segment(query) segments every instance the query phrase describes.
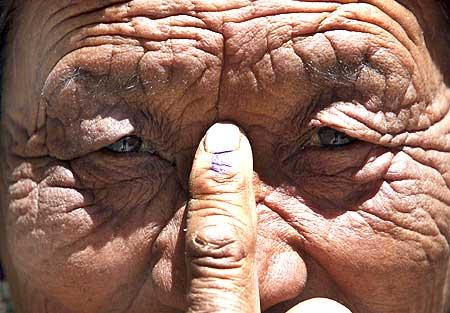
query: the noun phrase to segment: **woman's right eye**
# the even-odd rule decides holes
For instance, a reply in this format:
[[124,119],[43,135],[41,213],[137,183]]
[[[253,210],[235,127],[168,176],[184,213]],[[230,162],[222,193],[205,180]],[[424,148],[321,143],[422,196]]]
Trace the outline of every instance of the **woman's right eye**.
[[323,127],[319,129],[318,134],[320,141],[321,145],[327,147],[339,147],[347,145],[357,140],[357,139],[354,138],[347,135],[346,134],[331,128],[325,127]]
[[127,153],[138,152],[142,149],[141,148],[143,142],[141,138],[136,136],[127,136],[122,138],[114,143],[106,147],[106,149],[112,152],[119,153]]

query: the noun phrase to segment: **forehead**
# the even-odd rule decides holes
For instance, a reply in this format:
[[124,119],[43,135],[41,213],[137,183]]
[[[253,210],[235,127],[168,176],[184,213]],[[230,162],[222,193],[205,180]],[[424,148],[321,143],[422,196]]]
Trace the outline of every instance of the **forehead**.
[[[244,0],[223,1],[197,0],[176,0],[172,1],[160,0],[142,0],[128,1],[106,0],[99,1],[85,0],[67,1],[26,1],[20,6],[22,14],[18,18],[22,31],[19,37],[19,45],[31,42],[27,37],[34,37],[33,42],[34,46],[39,49],[41,56],[46,58],[47,72],[63,55],[80,47],[84,44],[89,45],[93,36],[120,36],[129,40],[151,40],[159,41],[181,37],[192,40],[200,39],[202,30],[210,31],[221,36],[225,41],[236,32],[243,31],[248,32],[247,37],[253,36],[247,29],[252,28],[252,22],[261,26],[257,29],[279,27],[280,31],[271,33],[272,36],[282,36],[283,31],[288,32],[291,25],[300,25],[301,31],[295,30],[303,36],[319,31],[327,31],[319,29],[320,23],[328,22],[339,14],[332,14],[342,8],[340,16],[346,10],[361,13],[352,15],[356,19],[364,19],[370,23],[371,15],[378,19],[390,20],[399,26],[406,35],[416,41],[420,35],[420,28],[415,22],[414,16],[396,1],[390,0],[349,1],[341,0],[331,2],[276,0],[250,1]],[[251,25],[243,30],[235,25]],[[177,33],[182,28],[186,35]],[[210,47],[215,44],[204,43]],[[38,43],[36,36],[41,39]],[[357,7],[352,9],[352,5]]]
[[[337,0],[332,2],[281,0],[265,0],[259,1],[237,0],[228,1],[222,0],[136,0],[132,1],[114,0],[66,0],[64,1],[23,1],[20,5],[21,9],[17,19],[20,26],[15,44],[16,50],[11,55],[30,60],[30,65],[23,68],[32,69],[31,63],[40,64],[39,70],[40,76],[34,80],[42,82],[50,71],[64,56],[84,47],[112,44],[117,45],[135,45],[151,51],[161,49],[163,41],[173,47],[176,42],[178,48],[189,47],[194,40],[199,49],[216,56],[228,45],[227,57],[232,63],[243,62],[253,62],[247,53],[252,53],[254,58],[262,57],[264,52],[294,39],[312,36],[318,33],[341,30],[356,33],[385,32],[389,32],[404,45],[407,39],[417,45],[421,44],[422,29],[417,22],[415,16],[402,5],[407,6],[415,11],[423,7],[425,11],[435,9],[435,0],[424,7],[419,0],[375,0],[359,1]],[[23,51],[33,45],[33,57],[26,56],[31,51]],[[348,27],[349,21],[357,25]],[[89,66],[93,68],[95,62],[90,62]]]
[[[293,119],[294,113],[307,112],[324,89],[348,98],[356,93],[370,110],[395,110],[401,99],[406,107],[417,101],[427,103],[435,85],[420,81],[427,76],[434,79],[420,27],[414,15],[397,1],[387,0],[348,1],[344,0],[330,2],[314,1],[270,0],[251,1],[171,0],[26,1],[16,15],[18,22],[8,70],[22,86],[12,85],[10,90],[15,90],[14,101],[22,113],[30,110],[30,99],[42,102],[49,116],[60,114],[59,119],[66,119],[68,126],[80,112],[95,116],[113,114],[124,121],[131,110],[110,108],[124,98],[129,103],[137,102],[160,112],[174,121],[182,119],[182,127],[204,123],[201,128],[215,119],[231,119],[241,124],[289,126],[282,121]],[[81,110],[81,95],[90,108]],[[134,92],[133,86],[143,85],[143,93]],[[28,129],[30,124],[21,116],[21,123]],[[421,3],[409,1],[408,6],[413,7]],[[46,111],[35,105],[36,113]],[[67,86],[82,92],[75,94]],[[117,95],[116,90],[126,91]]]
[[[162,34],[164,29],[156,29],[147,23],[133,23],[137,17],[144,17],[151,21],[169,19],[169,23],[208,29],[226,37],[226,29],[224,25],[236,23],[243,23],[254,19],[269,18],[295,13],[300,13],[312,15],[317,14],[330,14],[343,7],[366,4],[371,6],[373,10],[365,10],[363,6],[356,8],[362,12],[357,18],[365,18],[369,23],[372,14],[376,15],[380,12],[404,29],[409,37],[415,37],[423,31],[430,29],[434,32],[440,25],[437,15],[442,15],[442,10],[438,8],[436,0],[426,2],[418,0],[376,0],[358,1],[336,0],[331,2],[313,1],[277,0],[250,1],[246,0],[221,1],[199,0],[175,0],[171,1],[159,0],[136,0],[132,1],[104,0],[29,1],[23,0],[18,5],[22,14],[17,14],[17,24],[29,26],[23,28],[25,32],[21,36],[38,33],[40,38],[47,40],[47,44],[54,45],[58,43],[70,44],[77,40],[76,36],[72,37],[70,43],[65,39],[83,28],[87,28],[94,24],[127,23],[129,36],[134,35],[145,37],[149,33]],[[124,27],[119,27],[120,36],[127,35]],[[427,20],[422,20],[422,15],[428,16]],[[416,23],[416,17],[419,18],[420,26]]]

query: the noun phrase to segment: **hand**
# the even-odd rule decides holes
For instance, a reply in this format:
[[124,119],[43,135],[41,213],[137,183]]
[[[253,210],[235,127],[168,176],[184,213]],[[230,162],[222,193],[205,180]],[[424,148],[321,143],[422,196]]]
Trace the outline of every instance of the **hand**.
[[[187,210],[186,259],[189,277],[188,302],[187,313],[212,312],[231,312],[254,313],[260,312],[260,306],[258,286],[258,276],[255,257],[256,233],[256,206],[252,186],[253,164],[251,147],[248,140],[235,125],[219,123],[212,126],[200,143],[194,160],[190,178],[190,186],[191,197]],[[326,312],[341,313],[351,312],[340,304],[329,299],[318,298],[303,302],[288,311],[288,313]]]

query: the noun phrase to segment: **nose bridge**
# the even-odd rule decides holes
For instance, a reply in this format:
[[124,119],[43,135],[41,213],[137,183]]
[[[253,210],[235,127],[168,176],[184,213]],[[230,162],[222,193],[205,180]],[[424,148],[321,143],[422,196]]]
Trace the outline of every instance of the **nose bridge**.
[[[246,120],[241,124],[235,122],[235,120],[227,119],[218,122],[227,123],[232,123],[238,126],[248,139],[251,147],[253,158],[253,174],[252,183],[255,190],[255,202],[260,201],[276,186],[282,183],[284,175],[281,171],[281,160],[277,157],[278,153],[277,148],[284,137],[281,133],[272,133],[265,127],[254,127]],[[194,146],[181,153],[176,154],[174,164],[177,170],[177,177],[180,184],[184,191],[189,193],[188,181],[195,155],[198,146]]]
[[[268,143],[273,143],[291,128],[297,130],[298,115],[302,121],[304,115],[308,112],[317,90],[309,75],[295,43],[295,39],[302,36],[300,32],[296,33],[293,29],[307,26],[308,22],[303,20],[308,13],[293,14],[294,16],[280,14],[278,17],[274,12],[274,16],[267,17],[261,16],[238,22],[225,22],[222,29],[224,44],[216,117],[214,121],[232,121],[247,131],[254,150],[260,149],[270,154],[274,148]],[[305,32],[305,36],[311,35]]]

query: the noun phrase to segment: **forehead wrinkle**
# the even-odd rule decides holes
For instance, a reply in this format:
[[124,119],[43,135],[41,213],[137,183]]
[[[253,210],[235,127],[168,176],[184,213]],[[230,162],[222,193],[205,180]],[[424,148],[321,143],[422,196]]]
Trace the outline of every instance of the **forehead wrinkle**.
[[[158,19],[171,16],[177,16],[184,15],[201,18],[205,22],[209,22],[210,25],[216,32],[221,30],[223,25],[213,26],[215,18],[218,14],[223,16],[220,23],[231,22],[242,22],[248,19],[258,17],[260,11],[262,17],[269,15],[288,13],[297,13],[300,11],[307,13],[316,13],[331,12],[335,10],[338,6],[350,3],[369,3],[381,9],[387,6],[398,4],[408,8],[407,4],[401,4],[400,1],[390,0],[358,0],[354,1],[342,0],[335,0],[331,2],[326,2],[314,0],[304,1],[293,0],[285,2],[282,6],[277,7],[278,1],[269,2],[271,1],[244,0],[226,1],[222,0],[218,1],[203,0],[177,1],[165,1],[161,0],[151,1],[134,0],[130,1],[126,0],[93,1],[89,0],[81,0],[77,1],[67,1],[53,8],[50,20],[56,20],[52,23],[54,27],[70,18],[83,16],[97,11],[104,13],[105,21],[112,16],[105,13],[110,9],[120,7],[124,8],[121,18],[130,18],[138,16],[143,16],[153,19]],[[268,7],[271,12],[264,13]],[[246,13],[240,9],[249,9]],[[61,1],[54,1],[54,3],[61,3]],[[44,4],[49,5],[47,0]],[[151,6],[149,2],[154,2]]]
[[[84,8],[83,13],[84,16],[97,12],[97,10],[104,11],[111,7],[123,5],[127,8],[126,13],[117,19],[130,18],[130,13],[137,8],[135,5],[145,2],[133,1],[117,1],[110,0],[105,3],[105,1],[95,2],[94,5]],[[63,9],[55,10],[55,14],[53,15],[55,22],[62,16],[68,17],[72,19],[76,16],[72,13],[75,12],[73,8],[80,9],[83,4],[94,2],[92,1],[85,0],[83,1],[70,1],[68,6],[66,2],[66,7]],[[190,1],[193,6],[185,7],[183,10],[188,13],[193,9],[196,10],[206,3],[209,3],[210,8],[212,3],[217,3],[221,4],[226,3],[223,1]],[[309,7],[309,10],[315,10],[313,5],[319,5],[318,1],[288,1],[287,3],[296,7],[299,5]],[[216,14],[213,12],[203,11],[205,12],[197,12],[202,14],[198,19],[204,21],[208,24],[212,24],[210,22],[211,14]],[[277,6],[274,11],[267,12],[267,14],[272,15],[279,14],[279,12],[283,12],[290,9],[285,6]],[[249,2],[245,0],[245,3],[251,7],[254,13],[258,3],[258,1]],[[230,3],[238,7],[237,11],[242,7],[243,1],[231,1]],[[57,58],[55,55],[55,59],[50,61],[53,64],[49,64],[48,71],[62,58]],[[369,0],[364,2],[380,6],[381,0]],[[349,1],[340,0],[332,3],[332,6],[341,5]],[[231,10],[218,12],[218,14],[237,13],[235,8]],[[64,55],[74,51],[74,47],[65,47],[62,48],[67,50]],[[100,15],[103,19],[114,18],[110,15],[101,13]],[[222,31],[222,24],[218,30],[212,30],[215,31]],[[388,3],[399,3],[392,0]],[[386,6],[381,5],[381,9],[385,9]],[[222,20],[222,22],[226,22],[226,20]],[[60,21],[58,25],[62,25]],[[49,49],[52,51],[57,49]],[[271,4],[276,4],[276,1]],[[228,6],[229,9],[232,6]],[[47,59],[45,62],[49,62]]]
[[[167,25],[172,27],[170,33],[165,34],[159,29],[160,25],[154,23],[161,20],[168,16],[152,18],[144,14],[132,13],[133,9],[133,1],[128,3],[126,12],[120,17],[113,19],[118,22],[114,27],[111,23],[110,15],[101,13],[97,21],[90,21],[87,25],[81,24],[67,33],[62,34],[63,38],[58,38],[57,42],[61,42],[66,37],[77,37],[76,32],[82,32],[84,28],[87,32],[78,39],[72,38],[71,42],[97,36],[116,36],[126,38],[137,41],[146,40],[155,41],[168,40],[171,35],[177,37],[175,29],[179,26],[183,28],[184,37],[191,39],[198,40],[197,32],[202,30],[211,31],[223,37],[223,24],[228,23],[244,22],[248,20],[247,14],[251,14],[251,19],[291,13],[323,13],[324,7],[311,7],[311,4],[319,4],[315,2],[309,2],[291,1],[286,3],[301,3],[301,6],[293,5],[292,7],[286,6],[278,6],[273,7],[257,6],[256,2],[252,2],[251,9],[246,14],[240,11],[232,10],[229,12],[221,11],[220,14],[234,13],[227,18],[223,17],[220,27],[216,27],[211,24],[211,15],[207,12],[199,12],[199,16],[186,15],[194,18],[190,20],[183,19],[183,23],[187,22],[187,25],[182,25],[181,20],[177,23],[176,19],[179,15],[172,16]],[[144,18],[153,24],[139,26],[132,20],[133,18]],[[338,8],[339,4],[333,3],[332,7],[325,10],[330,13]],[[103,29],[99,25],[109,25]],[[54,50],[54,45],[47,49]],[[232,16],[240,16],[238,20]],[[153,29],[145,29],[152,25]],[[189,27],[193,28],[191,35]],[[384,8],[379,8],[385,13]],[[93,35],[88,35],[91,30]],[[346,1],[340,1],[343,5]],[[372,0],[371,2],[377,2],[377,0]],[[142,42],[135,43],[142,45]],[[92,14],[89,10],[87,14]],[[407,32],[409,37],[411,32]],[[272,5],[276,5],[275,1]]]

